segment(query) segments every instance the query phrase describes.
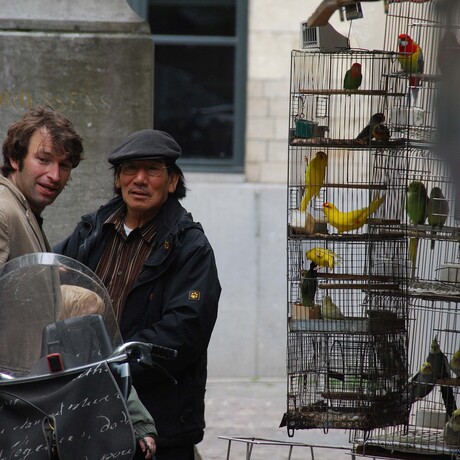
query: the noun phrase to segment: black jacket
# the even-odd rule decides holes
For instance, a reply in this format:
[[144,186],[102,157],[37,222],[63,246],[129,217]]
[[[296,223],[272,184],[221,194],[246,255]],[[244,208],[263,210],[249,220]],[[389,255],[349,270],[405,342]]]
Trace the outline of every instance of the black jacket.
[[[177,380],[176,386],[159,371],[132,366],[133,382],[141,400],[153,416],[158,432],[158,446],[196,444],[202,440],[204,427],[204,402],[207,373],[207,348],[217,316],[218,303],[221,291],[213,251],[199,223],[195,223],[191,217],[175,198],[169,198],[160,211],[157,231],[152,249],[127,298],[120,323],[120,328],[124,341],[142,341],[176,349],[178,354],[176,359],[159,361]],[[117,196],[95,212],[84,216],[71,235],[52,249],[56,252],[77,259],[94,271],[107,242],[107,232],[102,232],[102,223],[124,202]]]

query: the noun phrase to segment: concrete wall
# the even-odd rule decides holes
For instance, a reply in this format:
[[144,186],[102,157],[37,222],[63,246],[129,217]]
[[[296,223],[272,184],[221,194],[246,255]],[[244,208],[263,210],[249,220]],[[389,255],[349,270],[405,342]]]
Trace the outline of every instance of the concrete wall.
[[107,167],[106,155],[111,148],[130,132],[151,126],[153,118],[153,48],[149,26],[130,9],[124,0],[101,1],[96,5],[92,0],[18,0],[3,3],[0,9],[0,132],[5,133],[10,124],[20,118],[28,108],[40,105],[48,105],[68,116],[84,139],[85,159],[72,174],[72,181],[53,206],[47,208],[44,214],[46,231],[51,241],[68,234],[81,214],[104,202],[112,191],[112,176]]
[[215,252],[222,286],[222,293],[218,319],[209,350],[209,375],[213,377],[250,377],[283,375],[285,364],[286,317],[286,230],[285,216],[286,192],[284,185],[252,184],[238,181],[241,176],[214,176],[203,181],[203,177],[188,174],[189,193],[183,204],[203,226]]

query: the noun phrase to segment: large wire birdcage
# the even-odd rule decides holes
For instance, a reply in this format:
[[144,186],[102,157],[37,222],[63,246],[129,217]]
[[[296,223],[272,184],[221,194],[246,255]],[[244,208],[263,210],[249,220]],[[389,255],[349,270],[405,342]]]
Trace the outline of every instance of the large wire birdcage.
[[[460,349],[460,298],[459,225],[455,210],[455,173],[439,155],[440,133],[446,134],[444,108],[440,96],[452,77],[449,73],[459,64],[460,11],[458,3],[447,0],[440,2],[391,2],[388,7],[384,49],[397,50],[402,38],[415,41],[423,54],[423,66],[420,70],[403,71],[402,66],[399,72],[406,80],[406,107],[401,108],[407,115],[407,142],[404,148],[406,165],[402,169],[401,179],[407,185],[403,203],[411,203],[411,190],[417,190],[417,204],[424,210],[418,218],[414,217],[413,206],[406,207],[402,222],[407,238],[409,275],[407,288],[408,334],[408,368],[410,377],[408,382],[409,420],[408,425],[387,427],[364,432],[354,432],[354,440],[362,452],[371,453],[381,447],[387,452],[404,452],[418,457],[442,455],[446,458],[457,458],[460,446],[460,435],[450,429],[453,415],[458,406],[460,381],[455,365],[455,352]],[[426,361],[435,365],[427,368]]]
[[[289,221],[288,250],[288,408],[284,420],[289,430],[308,428],[339,428],[367,430],[396,423],[406,424],[408,412],[403,399],[404,384],[407,380],[407,312],[405,299],[409,268],[405,265],[406,239],[401,227],[403,216],[402,195],[406,185],[399,172],[407,160],[404,149],[406,133],[387,122],[390,108],[398,105],[405,96],[401,80],[388,77],[396,72],[394,53],[360,50],[342,50],[335,52],[292,51],[288,195]],[[360,86],[353,88],[344,82],[347,70],[358,64],[362,75]],[[376,125],[386,136],[374,132]],[[330,207],[333,214],[327,215],[326,207]]]
[[[454,457],[460,446],[444,435],[444,429],[457,406],[459,381],[449,366],[455,352],[460,349],[459,304],[460,299],[459,226],[454,212],[455,174],[437,154],[440,128],[438,89],[443,85],[443,68],[449,70],[449,59],[460,55],[453,45],[443,47],[447,33],[460,36],[457,5],[444,9],[450,0],[439,2],[386,2],[388,10],[383,50],[374,51],[345,48],[325,51],[293,50],[291,56],[291,70],[288,165],[288,188],[287,409],[282,421],[292,435],[298,429],[321,428],[342,428],[350,430],[350,439],[360,453],[372,452],[374,448],[428,455],[439,453]],[[424,62],[422,68],[407,66],[407,43],[414,39],[423,50]],[[430,349],[436,342],[448,364],[440,371],[437,358],[431,375],[424,361],[431,361]],[[415,195],[416,209],[424,205],[423,216],[415,219],[412,201]],[[428,378],[420,384],[420,375]]]

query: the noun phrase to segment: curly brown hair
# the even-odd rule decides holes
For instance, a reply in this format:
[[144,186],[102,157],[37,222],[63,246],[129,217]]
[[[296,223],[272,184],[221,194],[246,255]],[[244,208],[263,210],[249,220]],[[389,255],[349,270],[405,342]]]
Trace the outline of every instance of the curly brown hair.
[[35,131],[43,127],[47,128],[50,137],[57,151],[67,156],[71,163],[73,169],[77,166],[83,158],[83,141],[67,117],[49,107],[37,107],[27,111],[20,120],[9,126],[2,148],[3,162],[1,169],[3,176],[7,177],[14,169],[11,164],[11,160],[18,162],[20,171],[22,170],[24,158],[26,157],[30,140]]

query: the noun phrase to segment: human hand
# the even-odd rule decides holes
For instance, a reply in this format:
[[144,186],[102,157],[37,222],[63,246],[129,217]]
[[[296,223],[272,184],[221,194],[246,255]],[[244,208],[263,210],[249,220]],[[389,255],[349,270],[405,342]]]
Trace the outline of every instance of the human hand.
[[152,460],[155,458],[154,455],[156,451],[156,444],[154,438],[153,438],[149,436],[146,436],[142,438],[138,438],[138,444],[142,453],[143,453],[145,459],[148,460]]

